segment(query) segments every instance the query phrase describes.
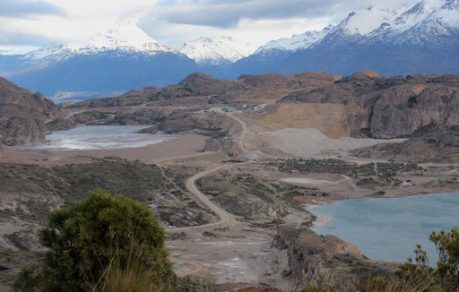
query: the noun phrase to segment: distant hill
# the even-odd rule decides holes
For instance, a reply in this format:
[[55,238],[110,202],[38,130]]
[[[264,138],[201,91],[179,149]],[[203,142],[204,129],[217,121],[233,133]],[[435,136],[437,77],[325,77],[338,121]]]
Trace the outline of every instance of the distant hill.
[[11,145],[32,142],[42,141],[45,137],[46,132],[45,125],[46,122],[58,116],[59,113],[57,107],[51,102],[38,93],[33,94],[29,91],[19,87],[3,78],[0,77],[0,144]]

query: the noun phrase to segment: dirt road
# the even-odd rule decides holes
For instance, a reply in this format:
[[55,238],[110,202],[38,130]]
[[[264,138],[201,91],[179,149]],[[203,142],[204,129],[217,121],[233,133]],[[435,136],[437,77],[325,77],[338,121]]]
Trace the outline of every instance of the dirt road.
[[216,222],[198,226],[173,228],[169,228],[168,231],[173,233],[200,230],[212,228],[221,228],[234,226],[240,223],[236,220],[234,216],[221,208],[214,203],[196,187],[196,181],[204,177],[220,171],[226,169],[236,166],[251,163],[259,156],[257,154],[250,151],[245,148],[245,141],[248,130],[249,132],[247,125],[240,119],[230,114],[226,115],[241,125],[242,130],[239,136],[235,138],[241,149],[249,160],[249,161],[241,163],[236,163],[221,165],[199,173],[187,179],[186,186],[187,191],[194,195],[197,199],[214,213],[220,219]]
[[214,203],[196,187],[196,181],[204,177],[220,171],[226,169],[241,165],[252,163],[261,156],[265,156],[264,154],[251,151],[246,148],[246,137],[249,131],[250,131],[244,121],[232,114],[227,113],[226,115],[241,125],[241,132],[239,136],[235,138],[244,154],[249,161],[244,162],[221,165],[199,173],[187,179],[186,184],[186,190],[192,194],[203,204],[213,212],[220,219],[216,222],[198,226],[173,228],[169,228],[168,232],[172,233],[202,230],[212,228],[221,228],[234,226],[240,224],[233,215],[225,211]]
[[208,197],[199,190],[196,185],[196,181],[204,177],[216,172],[239,165],[248,164],[247,163],[239,163],[223,165],[201,172],[187,179],[186,184],[186,189],[198,199],[202,203],[214,213],[220,219],[216,222],[198,226],[186,227],[173,228],[169,228],[168,231],[173,233],[189,231],[197,231],[205,229],[214,228],[221,228],[235,226],[239,223],[232,214],[229,213],[224,210],[211,201]]

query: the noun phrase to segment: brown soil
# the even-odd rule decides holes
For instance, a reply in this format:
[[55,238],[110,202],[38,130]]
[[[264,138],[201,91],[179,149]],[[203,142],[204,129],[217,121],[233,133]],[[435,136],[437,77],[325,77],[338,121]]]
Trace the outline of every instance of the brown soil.
[[351,135],[347,125],[347,118],[350,113],[357,110],[348,106],[342,104],[312,103],[307,104],[279,104],[267,106],[262,113],[251,115],[244,115],[243,117],[250,126],[268,130],[272,130],[290,128],[314,128],[319,130],[323,133],[330,137],[336,138]]

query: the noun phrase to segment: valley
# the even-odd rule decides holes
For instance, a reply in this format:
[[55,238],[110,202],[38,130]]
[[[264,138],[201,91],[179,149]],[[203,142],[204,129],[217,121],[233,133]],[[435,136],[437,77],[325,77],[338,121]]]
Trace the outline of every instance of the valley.
[[[346,290],[352,282],[370,273],[391,275],[398,265],[370,259],[356,246],[333,236],[319,236],[310,229],[318,218],[305,207],[356,198],[388,198],[455,191],[459,190],[459,160],[457,128],[459,124],[459,82],[457,76],[381,77],[374,72],[363,72],[345,78],[317,72],[290,76],[275,75],[245,75],[236,80],[220,80],[201,73],[191,74],[178,84],[160,88],[137,89],[116,97],[56,105],[5,80],[0,83],[0,102],[4,111],[0,126],[0,179],[1,183],[0,276],[2,287],[9,286],[23,264],[42,257],[43,250],[37,242],[36,231],[43,225],[50,210],[76,201],[95,188],[102,188],[134,198],[147,204],[166,228],[168,236],[167,246],[178,277],[190,277],[217,290],[230,290],[252,286],[273,287],[295,292],[307,284],[320,284],[326,276],[338,290]],[[173,135],[159,143],[124,148],[126,141],[120,136],[113,147],[102,145],[100,149],[81,149],[25,148],[19,145],[26,143],[44,144],[50,132],[108,126],[134,126],[140,136]],[[39,100],[36,114],[24,116],[38,127],[19,127],[15,115],[24,111],[28,103]],[[91,138],[101,138],[96,130]]]

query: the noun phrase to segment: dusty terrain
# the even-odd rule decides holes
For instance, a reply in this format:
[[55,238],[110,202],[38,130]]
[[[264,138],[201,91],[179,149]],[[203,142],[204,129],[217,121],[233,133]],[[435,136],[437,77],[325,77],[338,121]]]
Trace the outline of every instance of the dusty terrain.
[[203,155],[202,151],[205,145],[207,137],[192,133],[190,133],[161,143],[139,148],[112,149],[106,150],[32,150],[13,148],[5,148],[3,153],[0,152],[0,163],[14,163],[33,164],[56,165],[70,163],[76,163],[87,162],[89,157],[97,158],[112,157],[117,157],[130,160],[138,160],[146,163],[172,158]]
[[[179,84],[162,89],[150,88],[133,91],[116,98],[110,98],[60,106],[54,120],[37,120],[47,130],[65,129],[84,124],[151,125],[144,135],[160,131],[177,134],[178,138],[142,148],[89,151],[38,151],[4,146],[0,148],[1,211],[0,224],[0,281],[4,287],[10,285],[19,269],[26,263],[40,258],[42,252],[35,233],[46,220],[47,213],[54,208],[86,196],[90,190],[100,187],[138,199],[149,205],[168,231],[168,247],[178,276],[197,278],[218,290],[262,284],[294,292],[307,283],[320,283],[324,274],[332,275],[338,285],[346,285],[345,274],[356,279],[371,271],[391,273],[393,266],[373,261],[362,256],[356,247],[333,237],[321,238],[308,229],[316,218],[304,206],[357,197],[388,197],[459,190],[459,166],[457,158],[457,139],[450,133],[455,133],[453,112],[446,120],[441,111],[425,109],[428,92],[435,95],[449,93],[449,99],[443,99],[437,107],[456,106],[456,85],[448,78],[434,79],[435,85],[419,86],[429,78],[401,79],[380,79],[376,76],[357,76],[341,79],[323,74],[302,75],[287,77],[274,75],[241,77],[238,81],[220,81],[201,74],[194,74]],[[389,105],[388,111],[395,115],[409,115],[445,121],[438,132],[430,130],[422,125],[400,121],[401,131],[396,131],[394,123],[385,131],[380,124],[389,96],[395,96],[398,112]],[[428,147],[430,155],[426,159],[413,161],[409,153],[413,143],[418,146],[418,157]],[[381,112],[370,119],[368,115],[371,106],[377,106]],[[414,93],[417,101],[407,102]]]

